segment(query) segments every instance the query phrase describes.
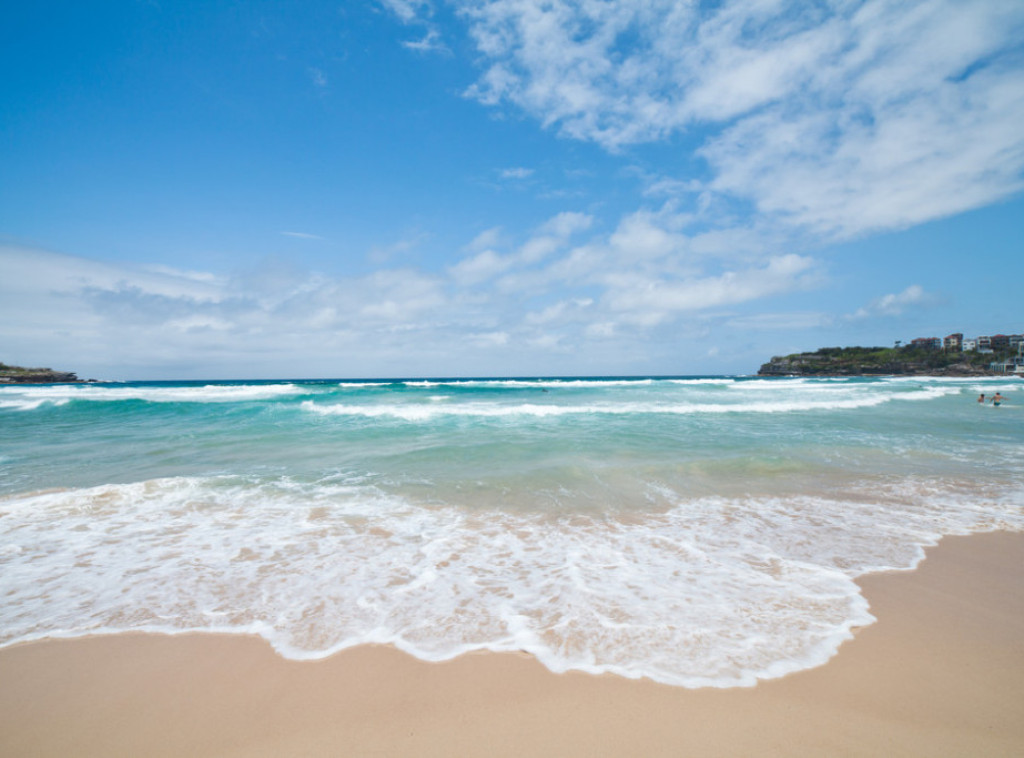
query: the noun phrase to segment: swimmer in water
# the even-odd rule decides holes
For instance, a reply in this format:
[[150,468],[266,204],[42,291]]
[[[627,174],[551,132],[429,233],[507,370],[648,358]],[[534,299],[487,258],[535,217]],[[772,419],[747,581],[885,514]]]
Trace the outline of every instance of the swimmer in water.
[[981,394],[980,394],[978,399],[977,402],[980,403],[984,403],[985,401],[985,394],[983,393]]
[[999,406],[1002,401],[1006,399],[1002,396],[998,391],[992,398],[992,402],[994,406]]

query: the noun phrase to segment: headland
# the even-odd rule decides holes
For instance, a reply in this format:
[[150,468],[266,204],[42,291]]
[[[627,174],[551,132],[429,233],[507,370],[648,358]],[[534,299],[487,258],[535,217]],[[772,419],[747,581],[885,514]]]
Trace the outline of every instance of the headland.
[[0,383],[16,384],[69,383],[85,383],[93,380],[80,380],[74,372],[57,371],[50,368],[30,368],[7,365],[0,362]]
[[989,348],[964,350],[959,342],[948,345],[938,340],[933,341],[916,340],[906,346],[897,343],[895,347],[826,347],[813,351],[773,357],[758,370],[758,376],[930,376],[965,377],[998,376],[1024,373],[1024,341],[1018,339],[997,350]]

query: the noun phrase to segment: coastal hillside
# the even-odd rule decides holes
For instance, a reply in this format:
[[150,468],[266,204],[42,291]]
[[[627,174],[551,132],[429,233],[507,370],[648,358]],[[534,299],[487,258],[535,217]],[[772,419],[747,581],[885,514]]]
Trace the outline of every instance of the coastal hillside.
[[973,376],[993,375],[990,364],[1009,358],[1011,354],[993,353],[983,354],[909,347],[826,347],[816,351],[774,357],[759,368],[758,376],[830,376],[893,375]]
[[80,381],[75,373],[56,371],[50,368],[29,368],[7,365],[0,362],[0,383],[75,383]]

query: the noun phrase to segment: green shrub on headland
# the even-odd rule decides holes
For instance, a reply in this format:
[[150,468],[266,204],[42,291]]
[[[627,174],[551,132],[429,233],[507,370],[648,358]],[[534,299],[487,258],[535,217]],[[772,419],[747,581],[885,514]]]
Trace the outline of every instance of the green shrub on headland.
[[758,375],[769,376],[802,375],[806,376],[825,375],[930,375],[977,376],[994,374],[990,369],[991,363],[1006,361],[1015,354],[1011,352],[987,353],[948,351],[915,347],[826,347],[813,352],[774,357],[759,368]]
[[75,373],[55,371],[49,368],[28,368],[0,363],[0,383],[71,383],[80,381]]

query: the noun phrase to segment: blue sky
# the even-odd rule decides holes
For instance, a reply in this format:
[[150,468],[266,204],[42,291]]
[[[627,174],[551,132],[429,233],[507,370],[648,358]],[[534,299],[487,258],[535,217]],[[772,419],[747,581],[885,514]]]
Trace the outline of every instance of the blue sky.
[[609,2],[605,0],[366,0],[362,2],[110,2],[7,4],[0,35],[0,360],[117,379],[491,375],[751,373],[771,355],[832,345],[886,344],[915,337],[1024,331],[1024,5],[1013,0],[829,2]]

